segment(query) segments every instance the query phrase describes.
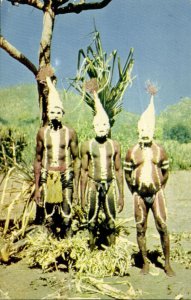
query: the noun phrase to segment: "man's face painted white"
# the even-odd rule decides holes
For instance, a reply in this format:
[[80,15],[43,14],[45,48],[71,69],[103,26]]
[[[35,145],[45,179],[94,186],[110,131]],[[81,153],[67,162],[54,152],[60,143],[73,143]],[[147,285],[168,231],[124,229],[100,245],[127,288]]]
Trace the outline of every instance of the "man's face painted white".
[[61,122],[61,120],[63,116],[63,112],[61,108],[59,107],[48,107],[48,113],[47,113],[49,121],[56,120],[60,122]]
[[141,129],[139,129],[139,141],[143,143],[148,143],[152,142],[153,138],[153,131],[152,133],[150,129],[149,131],[149,128],[145,125],[144,127],[143,125]]
[[97,137],[104,137],[108,135],[110,129],[110,125],[108,120],[106,118],[104,119],[99,118],[101,117],[95,116],[93,122],[94,129]]

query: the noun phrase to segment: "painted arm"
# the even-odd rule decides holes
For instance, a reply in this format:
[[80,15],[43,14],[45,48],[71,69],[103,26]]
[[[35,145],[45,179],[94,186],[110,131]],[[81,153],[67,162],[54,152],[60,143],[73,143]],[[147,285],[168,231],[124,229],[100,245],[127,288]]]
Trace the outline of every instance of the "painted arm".
[[86,141],[83,145],[82,143],[81,152],[81,206],[84,211],[86,204],[86,199],[85,194],[86,196],[86,190],[88,179],[88,169],[89,163],[88,148],[88,144]]
[[161,160],[160,164],[161,170],[163,177],[162,183],[162,187],[163,189],[166,185],[169,175],[169,161],[166,153],[164,149],[161,146]]
[[81,162],[79,156],[79,151],[78,140],[77,135],[75,131],[73,131],[71,143],[71,152],[73,160],[74,174],[74,181],[73,196],[73,200],[75,204],[78,204],[78,194],[79,186],[80,170]]
[[121,152],[120,147],[118,143],[116,143],[116,147],[115,164],[115,169],[117,184],[119,192],[118,209],[118,213],[119,213],[123,210],[124,204],[124,191],[123,176],[123,172],[121,164]]
[[34,197],[37,204],[40,206],[42,205],[41,201],[40,188],[40,179],[42,166],[43,148],[44,150],[43,140],[41,136],[41,131],[40,129],[37,135],[36,142],[36,155],[34,163],[34,168],[35,186],[35,193]]
[[131,157],[131,150],[128,150],[126,156],[124,164],[125,179],[128,186],[131,192],[132,194],[133,192],[133,181],[132,177],[133,167],[133,163]]

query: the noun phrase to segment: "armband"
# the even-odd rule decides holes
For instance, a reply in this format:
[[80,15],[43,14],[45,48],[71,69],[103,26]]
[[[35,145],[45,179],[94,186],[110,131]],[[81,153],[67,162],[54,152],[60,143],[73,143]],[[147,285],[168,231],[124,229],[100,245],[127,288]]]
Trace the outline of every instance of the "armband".
[[166,170],[169,168],[169,160],[164,160],[161,165],[161,169]]
[[133,170],[133,166],[132,162],[125,162],[127,161],[123,162],[123,167],[125,171],[131,172]]

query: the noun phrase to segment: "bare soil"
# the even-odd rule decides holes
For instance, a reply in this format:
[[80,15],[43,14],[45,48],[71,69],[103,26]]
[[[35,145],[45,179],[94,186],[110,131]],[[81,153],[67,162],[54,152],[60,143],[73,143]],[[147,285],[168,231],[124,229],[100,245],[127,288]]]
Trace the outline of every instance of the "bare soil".
[[[110,297],[102,294],[82,294],[73,289],[72,280],[72,274],[65,273],[61,271],[57,271],[45,273],[40,269],[34,268],[29,268],[24,259],[8,264],[0,264],[0,299],[77,299],[111,299]],[[129,275],[124,278],[115,277],[109,278],[110,283],[112,281],[113,285],[119,289],[124,290],[124,285],[115,285],[120,281],[127,279],[132,285],[136,291],[140,291],[138,299],[191,299],[191,269],[182,264],[181,259],[178,262],[172,261],[172,266],[177,275],[173,277],[167,277],[160,263],[157,263],[157,254],[156,247],[160,247],[160,240],[154,224],[152,213],[150,213],[148,222],[147,239],[147,246],[149,250],[151,262],[151,269],[149,274],[145,276],[140,274],[140,266],[138,256],[134,258],[134,264],[129,271]],[[165,192],[167,201],[168,217],[168,227],[171,239],[171,248],[173,252],[176,247],[175,239],[172,234],[191,234],[191,224],[190,220],[191,210],[191,195],[190,191],[191,185],[191,172],[185,171],[179,171],[171,173]],[[132,218],[129,224],[129,229],[130,233],[128,237],[129,240],[136,243],[136,234],[133,213],[133,208],[132,197],[126,186],[126,200],[124,210],[118,217],[123,218]],[[187,238],[183,245],[185,251],[190,251],[191,242]],[[62,290],[62,293],[58,292]]]

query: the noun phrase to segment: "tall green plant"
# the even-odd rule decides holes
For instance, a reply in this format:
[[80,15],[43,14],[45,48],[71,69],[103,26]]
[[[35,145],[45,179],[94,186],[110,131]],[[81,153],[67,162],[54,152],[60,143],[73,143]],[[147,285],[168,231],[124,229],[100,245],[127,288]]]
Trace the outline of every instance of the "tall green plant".
[[26,138],[24,134],[15,130],[15,128],[9,128],[3,129],[3,127],[0,131],[0,173],[7,172],[9,168],[13,166],[13,165],[21,162],[22,161],[22,157],[23,151],[27,145]]
[[[93,43],[87,47],[86,52],[82,49],[79,50],[78,56],[77,73],[75,78],[70,80],[71,86],[75,88],[80,94],[83,98],[86,103],[90,106],[95,114],[94,100],[90,89],[87,89],[87,82],[92,82],[96,80],[97,88],[97,92],[101,102],[104,108],[108,115],[110,121],[110,125],[113,126],[115,119],[116,115],[121,112],[122,108],[123,95],[127,87],[132,84],[132,80],[131,74],[133,67],[134,63],[133,54],[133,48],[130,49],[129,54],[123,68],[121,65],[120,59],[117,55],[117,51],[115,49],[109,56],[103,49],[103,48],[99,32],[95,29],[93,36]],[[113,79],[115,67],[118,61],[118,81],[113,85]]]

